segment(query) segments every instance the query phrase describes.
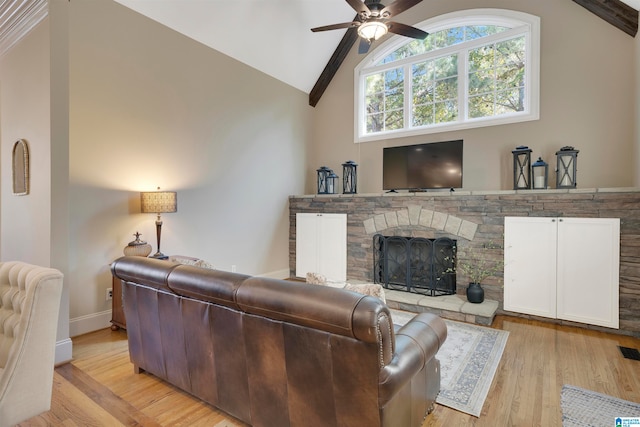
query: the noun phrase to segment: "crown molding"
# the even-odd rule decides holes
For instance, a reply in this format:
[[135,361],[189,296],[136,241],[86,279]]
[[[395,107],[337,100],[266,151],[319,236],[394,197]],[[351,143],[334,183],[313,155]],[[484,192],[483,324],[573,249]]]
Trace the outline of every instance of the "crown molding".
[[48,4],[47,0],[2,0],[0,3],[0,57],[4,56],[7,52],[25,36],[48,15]]

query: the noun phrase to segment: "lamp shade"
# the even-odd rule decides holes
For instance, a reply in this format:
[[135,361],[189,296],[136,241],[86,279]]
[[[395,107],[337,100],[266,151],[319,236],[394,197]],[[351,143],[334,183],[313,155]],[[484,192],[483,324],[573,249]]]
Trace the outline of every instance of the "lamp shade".
[[359,26],[357,30],[359,36],[369,41],[376,40],[383,36],[388,32],[388,28],[386,24],[382,22],[378,21],[368,21]]
[[141,213],[170,213],[177,212],[177,193],[168,191],[156,191],[152,192],[141,192]]

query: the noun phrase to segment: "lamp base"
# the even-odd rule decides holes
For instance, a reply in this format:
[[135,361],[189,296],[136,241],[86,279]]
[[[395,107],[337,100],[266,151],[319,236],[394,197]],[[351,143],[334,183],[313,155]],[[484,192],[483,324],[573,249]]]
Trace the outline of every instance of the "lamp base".
[[164,253],[158,252],[152,255],[149,255],[149,258],[159,259],[161,260],[165,260],[169,258],[168,256],[163,254]]

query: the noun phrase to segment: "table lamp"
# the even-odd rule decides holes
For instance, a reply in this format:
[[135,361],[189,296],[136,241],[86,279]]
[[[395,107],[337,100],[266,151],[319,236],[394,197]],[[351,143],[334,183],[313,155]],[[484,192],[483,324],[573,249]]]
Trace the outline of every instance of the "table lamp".
[[161,233],[162,222],[161,217],[161,213],[172,213],[177,211],[177,192],[161,191],[158,186],[158,191],[148,192],[141,192],[141,213],[157,213],[156,225],[157,243],[157,252],[149,257],[163,260],[169,258],[160,251]]

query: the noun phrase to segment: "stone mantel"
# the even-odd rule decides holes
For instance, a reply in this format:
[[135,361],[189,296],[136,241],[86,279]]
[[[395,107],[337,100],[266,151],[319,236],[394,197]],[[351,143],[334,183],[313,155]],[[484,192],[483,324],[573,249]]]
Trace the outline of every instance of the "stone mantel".
[[362,197],[366,198],[375,197],[449,197],[462,196],[513,195],[538,195],[561,194],[583,194],[606,193],[640,193],[640,187],[613,187],[611,188],[591,188],[585,189],[581,188],[571,189],[524,190],[472,190],[468,191],[462,190],[457,190],[453,191],[447,190],[428,190],[417,192],[404,191],[376,193],[350,194],[319,194],[297,195],[290,196],[290,198],[315,198],[319,199],[326,198],[345,198]]
[[[290,196],[290,275],[295,277],[295,237],[296,213],[347,213],[347,278],[353,280],[371,281],[373,277],[373,235],[379,233],[426,238],[449,237],[457,240],[460,259],[464,258],[467,251],[482,247],[488,243],[502,243],[504,231],[504,216],[588,217],[621,218],[620,255],[620,333],[640,336],[640,187],[626,188],[610,188],[558,190],[438,191],[359,194],[309,195]],[[483,284],[487,298],[498,301],[502,312],[503,293],[501,277],[492,277]],[[464,294],[466,287],[465,278],[458,274],[458,294]],[[492,252],[490,256],[503,257],[502,250]]]

